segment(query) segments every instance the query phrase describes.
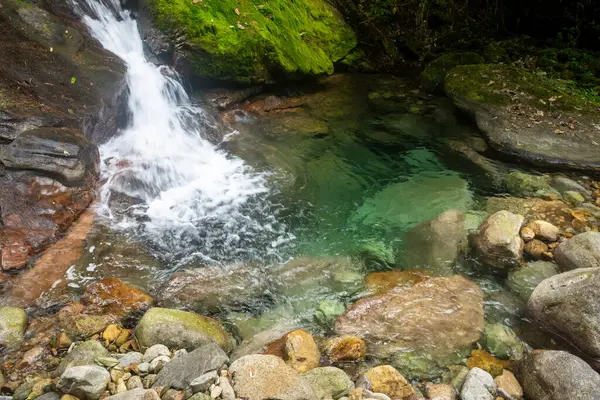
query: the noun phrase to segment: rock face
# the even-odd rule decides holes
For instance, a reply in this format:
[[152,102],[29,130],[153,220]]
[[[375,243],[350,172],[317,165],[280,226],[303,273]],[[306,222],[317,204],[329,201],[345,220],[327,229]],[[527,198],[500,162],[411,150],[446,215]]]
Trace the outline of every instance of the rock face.
[[92,366],[81,366],[68,368],[61,376],[56,386],[63,392],[72,395],[84,400],[97,400],[102,395],[110,381],[110,375],[104,368],[94,365]]
[[383,357],[388,357],[409,351],[442,354],[467,349],[480,338],[484,326],[483,311],[483,296],[479,287],[463,277],[454,276],[446,278],[434,278],[418,283],[411,287],[398,287],[383,295],[364,298],[350,306],[343,315],[336,320],[335,329],[338,334],[348,334],[363,338],[366,342],[368,352]]
[[569,270],[580,268],[585,268],[600,267],[600,233],[596,232],[586,232],[577,235],[559,245],[555,252],[555,258],[558,264],[562,267]]
[[174,359],[163,367],[158,374],[154,387],[171,387],[184,390],[188,388],[193,380],[210,371],[220,370],[229,360],[225,353],[216,344],[210,343],[200,347],[186,355]]
[[558,267],[555,263],[543,261],[537,261],[529,263],[522,267],[510,271],[508,277],[507,283],[509,288],[523,300],[527,301],[534,290],[542,281],[550,277],[559,273]]
[[0,307],[0,347],[10,349],[17,347],[23,342],[28,319],[24,310],[14,307]]
[[523,216],[511,213],[507,211],[498,211],[485,220],[473,237],[473,247],[479,260],[492,267],[498,269],[506,269],[510,267],[518,266],[521,259],[524,243],[519,234],[524,220]]
[[96,146],[90,142],[81,134],[67,129],[53,128],[35,128],[22,133],[4,149],[0,149],[0,160],[8,169],[34,170],[44,175],[55,177],[62,183],[71,186],[84,184],[86,180],[94,181],[99,171],[99,154]]
[[597,300],[597,294],[600,289],[600,268],[589,268],[587,269],[578,269],[553,276],[545,280],[536,287],[529,300],[527,308],[530,315],[547,330],[573,344],[594,360],[600,359],[600,304]]
[[[0,176],[0,219],[4,222],[0,228],[0,265],[4,271],[24,268],[31,257],[52,244],[77,218],[93,199],[98,171],[98,155],[94,140],[116,132],[120,101],[119,96],[124,85],[125,66],[116,57],[106,51],[87,33],[87,29],[74,18],[65,17],[64,10],[69,8],[64,1],[31,3],[14,0],[6,0],[0,9],[0,50],[7,62],[0,67],[0,87],[2,91],[2,109],[0,113],[0,159],[4,167]],[[83,130],[90,135],[91,142],[83,136]]]
[[176,310],[159,308],[152,308],[147,311],[139,322],[135,329],[135,335],[138,340],[141,347],[145,348],[157,344],[163,344],[169,347],[176,348],[184,348],[190,352],[199,346],[205,344],[212,342],[217,342],[224,350],[230,350],[232,346],[230,336],[223,328],[218,321],[193,313]]
[[356,46],[356,38],[354,34],[334,8],[323,0],[303,0],[292,4],[284,1],[277,1],[264,8],[257,8],[251,3],[240,3],[209,0],[201,4],[179,0],[145,0],[146,8],[154,18],[156,25],[176,43],[185,37],[185,44],[177,46],[176,60],[180,66],[189,68],[197,77],[226,80],[248,83],[261,83],[333,72],[333,63],[343,58]]
[[317,397],[309,383],[290,367],[280,358],[272,355],[249,355],[236,360],[230,367],[229,372],[233,374],[233,383],[236,396],[250,400],[259,400],[271,398],[285,400],[316,400]]
[[525,394],[531,399],[563,399],[596,400],[598,396],[598,387],[600,387],[600,375],[593,370],[590,366],[578,357],[563,351],[534,351],[524,361],[521,367],[522,375],[521,379]]
[[450,210],[441,214],[433,220],[421,223],[409,231],[406,235],[405,242],[406,252],[405,261],[408,268],[423,268],[435,275],[447,275],[452,274],[452,267],[460,253],[465,250],[467,242],[467,233],[465,227],[465,220],[464,216],[460,211],[454,210]]
[[[445,91],[458,107],[472,115],[491,147],[500,152],[538,165],[575,168],[587,170],[600,170],[600,155],[596,148],[597,130],[594,124],[597,111],[595,104],[576,92],[570,91],[563,82],[538,75],[513,66],[484,64],[458,67],[449,72],[446,78]],[[579,122],[572,129],[568,128],[569,134],[565,135],[563,124],[572,120]],[[531,124],[531,117],[537,122]]]
[[140,289],[125,284],[121,279],[115,278],[107,278],[97,282],[93,283],[87,287],[85,292],[80,300],[83,304],[100,313],[107,313],[124,316],[133,311],[143,311],[151,307],[152,301],[152,297]]

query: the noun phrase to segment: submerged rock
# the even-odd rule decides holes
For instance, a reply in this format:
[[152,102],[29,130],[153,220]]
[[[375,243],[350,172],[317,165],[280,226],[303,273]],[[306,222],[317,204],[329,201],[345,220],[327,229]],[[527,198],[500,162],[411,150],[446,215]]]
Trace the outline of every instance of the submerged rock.
[[460,254],[465,251],[467,244],[467,233],[465,227],[465,216],[458,210],[447,210],[432,220],[421,223],[410,230],[405,237],[405,262],[408,268],[422,268],[435,275],[451,275],[453,266]]
[[558,264],[565,269],[570,270],[581,268],[589,268],[600,267],[600,232],[586,232],[577,235],[559,245],[555,252],[555,259]]
[[496,269],[504,270],[518,265],[521,260],[524,243],[520,236],[520,231],[525,217],[506,211],[500,211],[493,214],[482,224],[474,235],[472,241],[475,252],[480,261]]
[[181,67],[189,68],[194,75],[199,78],[235,81],[245,83],[261,83],[284,79],[293,79],[333,72],[333,63],[343,59],[356,45],[356,36],[331,4],[321,0],[303,0],[292,4],[282,1],[260,8],[250,3],[227,6],[215,0],[206,0],[202,3],[164,0],[145,1],[147,9],[154,18],[156,25],[177,44],[183,39],[183,46],[177,45],[177,60]]
[[513,359],[518,360],[523,357],[524,350],[522,344],[513,330],[506,326],[498,323],[494,324],[486,324],[484,329],[483,338],[484,347],[492,354],[502,359]]
[[522,376],[522,382],[525,394],[531,399],[563,399],[596,400],[598,396],[598,387],[600,387],[600,375],[581,359],[565,351],[534,351],[524,361],[521,366]]
[[118,278],[105,278],[86,287],[86,290],[80,300],[89,309],[97,311],[100,313],[107,313],[124,316],[131,312],[140,312],[150,308],[153,300],[151,296],[139,289],[128,285]]
[[527,263],[527,264],[519,268],[514,269],[509,272],[507,283],[510,290],[519,296],[522,300],[527,301],[536,287],[544,280],[559,273],[557,265],[553,262],[539,261]]
[[286,364],[281,358],[270,355],[251,355],[240,358],[231,364],[229,371],[233,376],[233,385],[236,396],[250,400],[259,400],[271,398],[285,400],[316,400],[317,396],[308,381],[304,379],[292,368]]
[[0,307],[0,347],[11,350],[21,345],[24,339],[24,335],[27,327],[28,318],[24,310],[14,307]]
[[365,285],[367,290],[373,294],[378,295],[382,295],[397,287],[410,287],[417,283],[424,281],[430,278],[430,276],[427,271],[419,270],[407,270],[403,271],[393,270],[392,271],[374,272],[371,273],[365,277]]
[[224,349],[229,351],[232,347],[230,335],[223,328],[219,322],[213,319],[193,313],[175,310],[160,308],[151,308],[144,315],[136,327],[134,333],[141,347],[144,348],[157,344],[163,344],[169,347],[176,348],[184,348],[189,351],[193,350],[201,345],[213,342],[217,343]]
[[592,359],[596,360],[600,359],[600,306],[597,300],[597,294],[600,290],[600,268],[583,268],[552,276],[539,284],[531,295],[527,306],[529,314],[548,331],[573,344]]
[[[364,298],[350,306],[336,322],[335,329],[338,334],[348,334],[363,338],[367,345],[368,353],[383,358],[393,357],[394,366],[404,373],[412,369],[425,373],[431,364],[454,362],[460,361],[465,350],[469,350],[472,344],[480,338],[484,326],[483,311],[483,294],[476,284],[460,276],[444,278],[432,278],[410,287],[398,287],[383,295]],[[408,365],[407,361],[423,363],[418,365]]]
[[324,345],[326,354],[332,362],[345,361],[356,361],[364,359],[366,355],[366,343],[360,338],[355,336],[343,335],[344,336],[335,337],[328,340]]

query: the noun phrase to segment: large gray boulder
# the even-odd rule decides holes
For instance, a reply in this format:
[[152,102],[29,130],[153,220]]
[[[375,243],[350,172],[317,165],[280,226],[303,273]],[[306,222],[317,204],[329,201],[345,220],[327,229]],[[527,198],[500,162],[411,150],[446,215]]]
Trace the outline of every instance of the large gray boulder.
[[72,395],[84,400],[97,400],[104,392],[110,380],[110,374],[102,367],[94,365],[87,365],[68,368],[61,376],[56,386],[64,393]]
[[578,269],[553,276],[540,283],[531,295],[527,306],[529,314],[548,331],[563,339],[568,341],[585,353],[600,366],[600,360],[600,303],[598,296],[600,292],[600,268],[588,268],[586,269]]
[[194,379],[210,371],[220,370],[229,360],[227,356],[221,348],[216,343],[210,343],[200,347],[186,355],[175,358],[161,369],[153,386],[154,387],[170,387],[184,390],[188,388]]
[[522,254],[524,243],[520,236],[520,230],[524,220],[522,215],[514,214],[508,211],[502,210],[493,214],[484,221],[472,238],[472,243],[476,254],[481,262],[494,268],[504,270],[509,268],[518,266],[522,258]]
[[521,364],[521,382],[528,398],[535,400],[565,400],[569,399],[586,400],[598,400],[600,396],[600,375],[596,372],[585,362],[579,358],[567,352],[561,351],[533,351]]
[[28,319],[24,309],[13,307],[0,307],[0,348],[12,349],[18,347],[23,341]]
[[465,219],[464,214],[457,210],[447,210],[432,220],[423,222],[411,229],[405,236],[405,246],[406,250],[405,261],[407,268],[422,268],[430,270],[434,275],[452,275],[452,268],[458,257],[465,250],[467,243],[467,233],[465,227]]
[[144,314],[135,329],[135,336],[143,349],[158,344],[163,344],[170,348],[184,349],[191,351],[204,344],[215,342],[228,351],[232,348],[231,338],[218,321],[198,314],[178,310],[161,308],[152,308]]
[[585,268],[600,267],[600,232],[586,232],[577,235],[559,245],[555,252],[555,258],[558,264],[564,268],[570,270],[581,268]]
[[303,378],[292,368],[285,363],[283,359],[272,355],[247,355],[233,362],[229,370],[233,375],[233,379],[234,389],[237,397],[252,400],[274,399],[287,400],[316,400],[317,397],[308,381]]

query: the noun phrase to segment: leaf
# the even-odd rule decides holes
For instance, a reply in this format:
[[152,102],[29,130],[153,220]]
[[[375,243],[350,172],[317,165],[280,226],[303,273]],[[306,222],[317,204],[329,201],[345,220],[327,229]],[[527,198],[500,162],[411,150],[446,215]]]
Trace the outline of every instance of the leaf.
[[77,80],[76,79],[75,77],[72,77],[70,81],[71,84],[75,84]]
[[240,12],[238,8],[235,8],[235,12],[239,17],[240,13]]

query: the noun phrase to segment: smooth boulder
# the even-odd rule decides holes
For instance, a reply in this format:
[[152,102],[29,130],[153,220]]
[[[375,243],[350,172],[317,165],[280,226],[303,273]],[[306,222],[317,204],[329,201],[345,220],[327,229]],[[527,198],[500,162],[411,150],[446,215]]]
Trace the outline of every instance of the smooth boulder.
[[231,338],[218,321],[210,318],[193,313],[176,310],[160,308],[152,308],[147,311],[139,322],[135,329],[135,335],[141,347],[146,348],[156,344],[163,344],[171,348],[184,349],[191,351],[204,344],[215,342],[219,344],[226,352],[232,348]]
[[522,215],[514,214],[508,211],[502,210],[493,214],[484,221],[473,237],[473,246],[476,254],[481,262],[494,268],[503,270],[513,267],[518,266],[522,258],[524,243],[520,236],[520,232],[524,219]]
[[562,267],[568,270],[580,268],[585,268],[600,267],[600,233],[591,231],[579,234],[572,238],[560,244],[555,251],[555,258],[557,263]]
[[458,257],[466,249],[467,239],[467,232],[465,226],[465,218],[463,213],[457,210],[448,210],[439,215],[433,220],[422,222],[410,230],[405,237],[405,261],[407,268],[422,268],[436,275],[447,275],[452,274],[452,268]]
[[532,399],[549,400],[558,399],[595,400],[599,399],[600,375],[595,371],[584,361],[568,352],[562,351],[539,350],[531,353],[521,364],[521,381],[525,394]]
[[233,386],[237,397],[252,400],[274,399],[287,400],[317,400],[317,396],[308,381],[300,376],[296,371],[285,363],[281,358],[270,355],[248,355],[240,358],[231,364],[229,372],[233,374]]
[[409,287],[400,286],[382,295],[366,297],[349,306],[345,313],[337,319],[335,326],[336,333],[357,336],[365,340],[368,354],[375,354],[380,357],[391,357],[409,351],[442,354],[459,352],[469,348],[480,338],[484,324],[483,295],[481,290],[477,285],[461,276],[432,278]]
[[98,400],[104,392],[110,380],[110,375],[104,368],[93,365],[87,365],[68,368],[61,376],[56,386],[64,393],[70,394],[84,400]]
[[600,292],[600,268],[588,268],[570,271],[550,277],[539,284],[531,295],[527,307],[530,316],[552,334],[573,344],[587,355],[600,367],[600,352],[600,303],[597,299]]

